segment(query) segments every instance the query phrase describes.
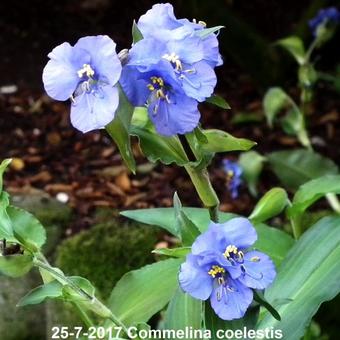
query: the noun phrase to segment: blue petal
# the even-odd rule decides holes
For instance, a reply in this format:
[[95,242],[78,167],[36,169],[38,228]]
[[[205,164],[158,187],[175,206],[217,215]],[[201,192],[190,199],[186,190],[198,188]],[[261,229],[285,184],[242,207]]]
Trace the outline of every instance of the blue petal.
[[177,134],[184,134],[192,131],[199,124],[200,114],[197,108],[197,101],[188,97],[184,94],[174,93],[174,94],[169,95],[170,104],[165,99],[152,100],[148,107],[149,116],[159,134],[166,136],[171,136]]
[[93,130],[103,128],[112,121],[119,103],[119,97],[118,90],[116,87],[104,86],[93,92],[88,93],[84,92],[75,98],[76,103],[71,106],[71,122],[73,126],[84,133]]
[[213,287],[213,278],[204,270],[197,264],[198,257],[190,254],[188,254],[186,260],[181,266],[179,277],[179,283],[184,292],[188,293],[188,294],[197,299],[203,300],[207,300],[211,294]]
[[152,7],[146,14],[142,15],[138,21],[138,27],[142,33],[144,37],[153,36],[157,36],[161,37],[165,36],[168,30],[172,30],[181,26],[174,14],[174,10],[172,4],[166,3],[168,4],[157,4]]
[[200,38],[194,35],[192,35],[181,39],[173,39],[168,41],[166,46],[169,54],[174,53],[178,56],[181,62],[191,64],[200,61],[204,58],[204,53],[202,41]]
[[275,266],[271,259],[266,255],[260,252],[256,251],[250,251],[244,255],[244,261],[243,265],[244,269],[244,273],[238,278],[240,282],[247,286],[251,288],[258,289],[264,289],[270,285],[273,281],[276,275]]
[[214,289],[210,299],[211,305],[216,314],[223,320],[230,320],[242,318],[251,303],[253,299],[253,293],[251,289],[242,285],[238,280],[233,280],[228,278],[225,285],[219,285],[215,283]]
[[224,63],[223,62],[222,58],[219,52],[219,43],[216,34],[212,33],[204,39],[202,41],[204,53],[204,60],[208,62],[212,67],[220,66]]
[[137,66],[139,70],[144,72],[148,71],[151,67],[159,62],[164,54],[168,51],[166,49],[166,45],[160,41],[152,38],[148,38],[139,41],[130,49],[129,54],[129,58],[128,65]]
[[43,71],[43,81],[46,92],[51,97],[57,100],[66,100],[71,97],[77,86],[80,80],[77,72],[85,63],[89,63],[90,59],[90,55],[86,51],[82,50],[76,49],[66,42],[53,49],[51,53],[48,55],[51,60],[48,62]]
[[192,67],[187,66],[195,71],[192,73],[183,73],[183,77],[184,77],[181,81],[184,92],[190,97],[194,98],[200,102],[204,101],[204,100],[212,95],[217,81],[216,75],[213,69],[205,62],[201,61],[194,64]]
[[123,69],[121,77],[119,81],[122,87],[125,94],[130,102],[134,106],[144,106],[150,93],[149,89],[147,87],[148,82],[143,79],[140,79],[140,73],[135,67],[125,66]]
[[220,230],[220,229],[217,225],[213,225],[211,224],[208,230],[197,237],[193,244],[191,249],[192,253],[196,255],[200,254],[204,252],[209,252],[214,250],[218,253],[222,253],[225,251],[225,247],[227,246],[222,245],[221,247],[217,240],[218,239],[217,235]]
[[224,242],[226,246],[230,245],[234,245],[241,249],[245,249],[249,247],[254,244],[257,239],[257,234],[255,229],[249,220],[245,218],[241,217],[237,217],[230,220],[224,223],[220,224],[216,224],[212,222],[208,228],[220,228],[220,232],[218,234],[218,242]]
[[120,77],[122,68],[121,63],[117,55],[116,50],[116,45],[112,39],[105,35],[99,35],[97,36],[90,36],[79,39],[77,43],[75,44],[75,48],[79,48],[84,50],[88,52],[91,56],[91,66],[99,76],[99,79],[107,81],[110,85],[114,86],[118,81]]

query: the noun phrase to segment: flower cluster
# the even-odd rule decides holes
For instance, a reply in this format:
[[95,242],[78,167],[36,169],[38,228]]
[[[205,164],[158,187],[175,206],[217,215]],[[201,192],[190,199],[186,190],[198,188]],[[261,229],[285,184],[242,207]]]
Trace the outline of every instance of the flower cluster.
[[107,36],[93,36],[79,39],[77,43],[73,46],[66,42],[53,49],[49,56],[50,60],[45,67],[43,73],[43,80],[46,92],[53,98],[57,100],[66,100],[71,98],[72,102],[71,115],[71,119],[72,125],[82,132],[86,132],[96,129],[102,128],[113,120],[119,101],[119,97],[116,85],[121,75],[122,67],[116,52],[116,44]]
[[228,320],[242,318],[254,298],[252,289],[264,289],[272,283],[276,275],[274,264],[268,256],[258,251],[249,249],[257,239],[256,231],[248,219],[239,217],[222,224],[211,222],[207,231],[199,236],[192,245],[191,252],[186,258],[186,262],[182,264],[179,276],[180,285],[183,290],[194,298],[202,300],[210,299],[211,306],[215,312],[221,319]]
[[238,192],[240,184],[241,186],[242,181],[241,177],[243,172],[241,167],[235,162],[231,161],[225,158],[222,162],[223,170],[225,171],[226,175],[226,180],[228,188],[231,194],[231,197],[235,199],[236,198],[238,197]]
[[336,7],[328,7],[330,8],[321,9],[314,18],[309,21],[309,26],[315,37],[317,34],[318,29],[320,25],[324,25],[329,23],[334,24],[336,24],[340,22],[340,13]]
[[200,115],[197,105],[213,94],[216,83],[215,67],[223,63],[219,53],[217,36],[214,32],[207,29],[205,23],[176,18],[171,4],[157,4],[138,20],[138,27],[144,38],[134,44],[129,52],[126,64],[123,69],[115,50],[115,43],[107,36],[86,37],[79,40],[74,46],[64,43],[56,47],[49,55],[50,60],[44,69],[43,76],[44,85],[47,93],[56,100],[72,99],[71,122],[76,128],[85,132],[103,127],[112,121],[119,102],[117,84],[119,80],[127,97],[134,106],[147,106],[149,115],[158,133],[168,136],[190,132],[198,125]]
[[205,22],[191,22],[186,19],[177,19],[174,14],[172,4],[157,4],[138,20],[137,25],[144,38],[132,46],[129,55],[129,61],[123,70],[121,84],[130,101],[136,106],[147,105],[150,119],[154,124],[158,133],[168,136],[190,132],[198,125],[200,115],[196,105],[212,95],[216,82],[214,67],[223,64],[218,49],[218,43],[216,35],[212,33],[205,35]]

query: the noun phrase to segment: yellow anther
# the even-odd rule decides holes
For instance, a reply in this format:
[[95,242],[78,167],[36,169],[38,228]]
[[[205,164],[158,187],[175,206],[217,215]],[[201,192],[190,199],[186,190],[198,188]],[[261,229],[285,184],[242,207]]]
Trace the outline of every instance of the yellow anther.
[[183,67],[178,55],[176,55],[173,51],[170,55],[168,54],[163,55],[162,59],[163,58],[167,60],[175,65],[175,69],[178,70],[182,70],[183,68]]
[[154,91],[155,89],[153,85],[152,84],[148,84],[147,87],[150,91]]
[[237,255],[241,261],[244,257],[244,253],[243,252],[238,250],[238,248],[234,245],[228,245],[224,253],[223,254],[224,257],[228,259],[231,257],[231,254]]
[[215,265],[208,271],[208,274],[214,278],[215,278],[217,274],[223,274],[225,273],[225,269],[219,266]]
[[167,98],[162,89],[158,89],[156,92],[156,97],[159,98],[167,99]]
[[256,256],[255,256],[251,258],[250,261],[255,262],[259,262],[260,261],[260,257]]
[[206,22],[202,21],[200,21],[196,22],[198,21],[194,18],[192,21],[194,22],[192,23],[199,24],[204,27],[208,26],[207,25]]
[[228,178],[232,178],[234,175],[234,171],[230,170],[227,171],[227,176]]
[[83,64],[83,66],[79,71],[78,69],[77,73],[80,79],[81,78],[85,75],[84,74],[89,78],[91,78],[95,73],[91,66],[88,64]]

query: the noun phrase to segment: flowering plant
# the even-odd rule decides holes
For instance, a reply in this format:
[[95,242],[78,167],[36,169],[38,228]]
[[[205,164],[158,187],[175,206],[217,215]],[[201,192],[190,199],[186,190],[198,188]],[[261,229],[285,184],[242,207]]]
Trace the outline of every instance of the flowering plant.
[[[188,328],[205,332],[210,339],[217,339],[216,330],[224,332],[248,327],[254,331],[252,338],[261,339],[265,328],[285,339],[299,339],[321,303],[334,297],[339,291],[339,269],[340,220],[338,216],[325,217],[303,234],[301,220],[306,209],[321,197],[326,196],[335,204],[335,194],[340,193],[339,176],[335,170],[328,176],[320,176],[300,186],[291,201],[283,188],[272,188],[260,199],[248,217],[241,217],[220,211],[218,197],[210,182],[208,167],[215,154],[233,151],[247,151],[257,144],[247,139],[237,138],[222,130],[201,128],[198,103],[207,102],[228,110],[228,102],[214,93],[217,79],[214,69],[222,64],[218,43],[218,33],[223,26],[207,28],[206,22],[176,18],[171,4],[157,4],[132,25],[133,43],[130,49],[117,53],[114,41],[107,36],[92,36],[82,38],[73,46],[66,42],[53,49],[43,73],[43,81],[47,93],[56,100],[71,100],[71,124],[83,133],[96,129],[105,129],[117,145],[127,167],[135,174],[136,166],[130,142],[132,136],[137,136],[142,152],[150,161],[181,166],[187,171],[204,207],[200,208],[183,207],[177,193],[174,194],[173,207],[123,211],[122,215],[140,222],[161,227],[176,238],[178,247],[157,249],[154,253],[167,258],[124,275],[114,288],[108,301],[102,302],[96,297],[94,287],[86,278],[69,276],[48,262],[42,251],[46,236],[44,228],[34,216],[13,206],[3,188],[3,175],[11,160],[4,160],[0,166],[0,237],[4,240],[0,263],[0,272],[12,277],[20,277],[35,267],[39,269],[43,283],[31,291],[19,301],[18,306],[38,304],[48,299],[57,299],[72,303],[86,327],[99,326],[105,331],[103,337],[97,333],[98,338],[123,339],[136,338],[136,331],[151,328],[147,323],[153,315],[165,310],[162,320],[163,329],[180,330]],[[264,158],[251,151],[238,164],[225,159],[223,163],[231,196],[236,199],[243,174],[247,181],[253,173],[245,164],[263,162]],[[309,60],[310,52],[302,55],[300,43],[294,38],[281,43],[294,55],[301,67],[300,72],[309,77],[300,79],[303,86],[309,81],[313,70]],[[289,122],[297,115],[299,124],[295,131],[304,146],[311,147],[303,121],[294,103],[289,101],[293,110],[289,117]],[[326,27],[336,17],[333,12],[329,15],[323,12],[311,25],[315,34],[315,25]],[[269,227],[271,219],[284,211],[287,216],[287,229]],[[272,118],[279,110],[277,102],[273,103],[267,97],[267,116]],[[315,47],[321,42],[320,33],[317,27]],[[17,250],[14,254],[8,252],[8,245],[15,245]],[[276,90],[274,98],[281,104],[281,94]],[[302,87],[303,99],[308,97],[307,89]]]

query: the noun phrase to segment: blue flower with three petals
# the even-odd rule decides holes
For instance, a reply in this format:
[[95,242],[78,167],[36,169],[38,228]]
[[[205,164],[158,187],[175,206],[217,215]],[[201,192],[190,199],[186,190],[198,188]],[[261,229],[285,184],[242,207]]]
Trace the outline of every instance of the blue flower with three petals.
[[327,23],[336,24],[340,22],[340,14],[339,10],[335,7],[328,7],[330,8],[325,8],[320,10],[314,18],[309,21],[309,26],[312,31],[314,36],[318,35],[317,34],[318,27],[323,24],[329,24]]
[[116,53],[116,44],[107,36],[88,36],[81,39],[73,46],[66,42],[54,48],[48,56],[50,60],[45,67],[43,73],[43,80],[45,89],[49,96],[57,100],[66,100],[71,98],[72,102],[71,111],[71,122],[73,126],[84,133],[96,129],[102,128],[113,120],[117,108],[119,103],[119,95],[116,85],[120,77],[122,68],[120,61]]
[[255,242],[257,238],[256,231],[248,219],[239,217],[220,224],[211,222],[207,230],[196,239],[191,248],[191,253],[187,255],[186,261],[180,266],[179,281],[182,290],[197,299],[204,300],[210,299],[211,306],[217,315],[224,320],[230,320],[242,318],[253,300],[253,289],[263,290],[272,283],[276,275],[275,267],[271,259],[263,253],[256,250],[249,249]]

